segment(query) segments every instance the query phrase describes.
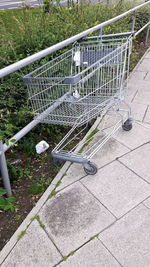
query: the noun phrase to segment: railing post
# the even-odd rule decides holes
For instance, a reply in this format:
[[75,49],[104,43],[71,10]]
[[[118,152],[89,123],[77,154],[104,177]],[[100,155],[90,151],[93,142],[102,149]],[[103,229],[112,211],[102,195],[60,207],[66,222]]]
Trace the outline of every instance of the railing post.
[[4,187],[6,190],[7,191],[7,195],[8,197],[12,195],[11,187],[10,182],[9,176],[8,172],[6,159],[4,150],[3,146],[3,142],[1,140],[0,143],[0,167],[2,178],[3,183]]
[[135,28],[136,16],[136,12],[134,11],[132,15],[132,27],[131,31],[134,33]]
[[99,36],[101,36],[101,42],[102,40],[103,28],[100,28],[99,32]]
[[[146,37],[145,44],[146,46],[148,43],[149,36],[150,28],[150,23],[147,29]],[[150,22],[150,16],[149,18],[149,24]]]

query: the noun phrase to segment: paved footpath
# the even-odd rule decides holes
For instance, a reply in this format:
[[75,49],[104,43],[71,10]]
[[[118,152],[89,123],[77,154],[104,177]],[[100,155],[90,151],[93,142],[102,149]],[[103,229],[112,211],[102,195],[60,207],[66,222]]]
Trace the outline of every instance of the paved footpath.
[[37,216],[33,217],[29,224],[25,223],[10,241],[1,253],[0,258],[3,259],[2,267],[20,267],[24,266],[33,267],[102,267],[117,267],[121,266],[128,267],[150,267],[150,50],[149,50],[130,76],[129,85],[129,93],[126,100],[131,104],[135,121],[134,120],[133,129],[129,132],[124,132],[121,128],[115,135],[94,158],[94,162],[98,165],[98,173],[94,176],[85,175],[82,166],[73,163],[65,173],[60,184],[57,188],[57,194],[48,198],[51,186],[47,191],[45,199],[42,204],[38,203],[39,208]]

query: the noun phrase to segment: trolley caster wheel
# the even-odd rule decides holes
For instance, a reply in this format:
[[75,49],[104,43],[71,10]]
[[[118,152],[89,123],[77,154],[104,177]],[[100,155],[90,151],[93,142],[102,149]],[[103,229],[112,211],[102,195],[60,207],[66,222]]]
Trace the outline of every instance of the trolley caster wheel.
[[126,131],[130,131],[132,128],[132,123],[131,119],[127,119],[122,126],[123,130]]
[[95,175],[97,172],[97,167],[94,163],[88,162],[88,164],[87,162],[85,166],[84,164],[84,170],[86,174],[91,175]]

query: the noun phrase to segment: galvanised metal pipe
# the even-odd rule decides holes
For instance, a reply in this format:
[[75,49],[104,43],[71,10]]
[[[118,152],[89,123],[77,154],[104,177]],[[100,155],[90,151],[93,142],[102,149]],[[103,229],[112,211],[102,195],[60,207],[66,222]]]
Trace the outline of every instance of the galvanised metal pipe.
[[5,190],[6,188],[7,194],[8,197],[12,195],[11,187],[10,182],[8,171],[7,166],[5,154],[3,144],[1,140],[0,142],[0,153],[1,151],[0,158],[0,168],[3,182],[4,186]]
[[8,75],[9,74],[14,72],[36,61],[58,50],[63,48],[72,43],[78,40],[95,31],[97,31],[104,27],[105,27],[110,24],[117,21],[122,18],[128,15],[145,6],[149,4],[150,4],[150,1],[148,1],[134,8],[130,9],[130,10],[107,21],[97,25],[85,31],[80,33],[61,42],[43,50],[35,54],[17,62],[6,67],[0,70],[0,78],[2,78]]
[[134,32],[136,19],[136,12],[134,10],[132,18],[132,32]]
[[148,42],[149,35],[150,29],[150,17],[149,19],[149,25],[147,29],[146,38],[145,43],[147,46]]

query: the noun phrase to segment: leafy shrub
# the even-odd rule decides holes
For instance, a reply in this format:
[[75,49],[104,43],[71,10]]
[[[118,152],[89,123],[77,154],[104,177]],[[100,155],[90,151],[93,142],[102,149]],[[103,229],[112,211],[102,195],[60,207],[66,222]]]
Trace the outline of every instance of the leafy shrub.
[[16,211],[14,210],[20,207],[17,205],[15,205],[16,199],[15,197],[10,197],[6,198],[5,196],[7,192],[6,191],[5,189],[0,188],[0,210],[8,211],[9,210],[12,212]]
[[32,184],[28,191],[29,193],[33,195],[37,195],[44,192],[48,185],[50,184],[51,180],[50,178],[40,177],[42,178],[38,178],[36,182],[35,184],[34,182],[33,186]]
[[[0,52],[1,57],[0,64],[0,69],[12,63],[52,45],[88,28],[119,14],[121,12],[125,9],[115,8],[112,6],[98,5],[94,6],[82,5],[81,6],[73,5],[69,7],[60,7],[59,5],[55,6],[51,5],[51,13],[45,13],[43,8],[35,9],[25,8],[21,10],[12,10],[0,11],[0,33],[1,37]],[[1,83],[0,88],[1,99],[0,102],[0,107],[3,136],[7,139],[14,133],[21,129],[25,125],[30,122],[33,117],[33,115],[27,104],[27,90],[23,84],[22,76],[34,69],[59,53],[61,52],[59,51],[52,55],[51,55],[27,67],[4,78]],[[104,32],[115,32],[127,27],[129,26],[120,23],[120,24],[106,28]],[[9,125],[15,125],[16,128],[12,128],[10,133]]]

